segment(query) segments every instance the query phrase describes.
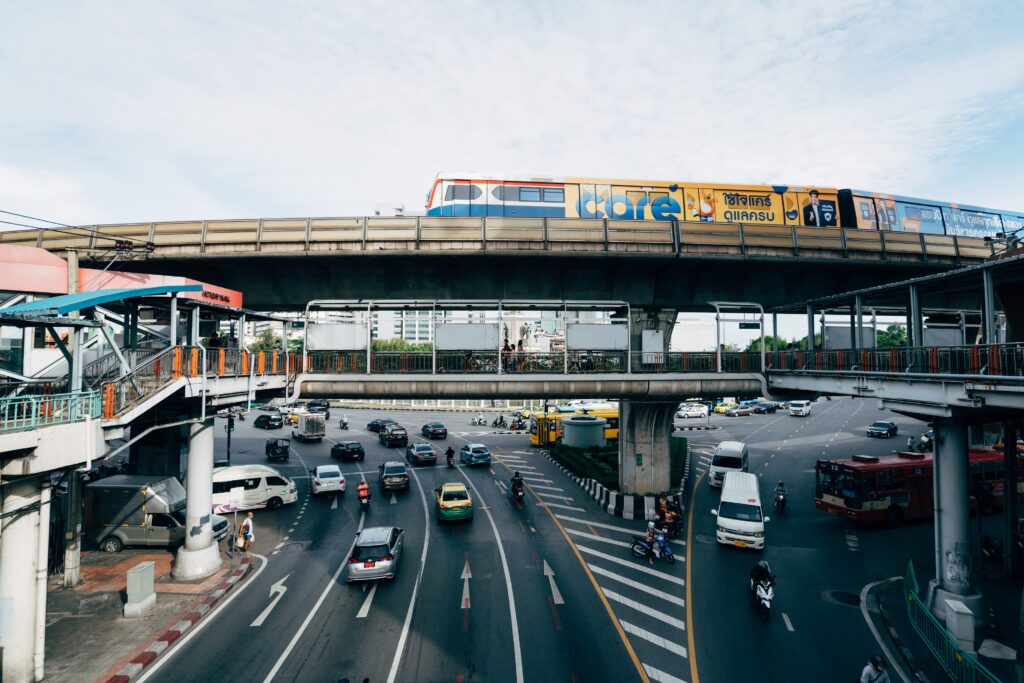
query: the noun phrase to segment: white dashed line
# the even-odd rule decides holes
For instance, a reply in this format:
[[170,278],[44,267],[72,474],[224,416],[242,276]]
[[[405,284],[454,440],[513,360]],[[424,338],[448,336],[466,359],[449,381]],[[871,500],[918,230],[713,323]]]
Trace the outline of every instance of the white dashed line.
[[624,605],[649,616],[666,624],[681,630],[685,630],[685,623],[681,620],[637,602],[618,593],[602,587],[602,591],[607,598]]
[[787,628],[791,632],[795,632],[789,617],[784,611],[782,617]]
[[685,683],[684,680],[664,672],[654,667],[644,663],[643,666],[649,678],[660,683]]
[[687,652],[685,648],[621,619],[620,623],[626,632],[639,637],[682,657],[687,659]]
[[624,541],[620,541],[572,529],[567,528],[566,531],[571,534],[584,538],[621,547],[629,548],[631,544]]
[[645,584],[635,581],[605,569],[596,565],[589,565],[592,572],[606,577],[624,584],[639,591],[643,592],[680,607],[685,607],[685,603],[684,599],[650,587]]

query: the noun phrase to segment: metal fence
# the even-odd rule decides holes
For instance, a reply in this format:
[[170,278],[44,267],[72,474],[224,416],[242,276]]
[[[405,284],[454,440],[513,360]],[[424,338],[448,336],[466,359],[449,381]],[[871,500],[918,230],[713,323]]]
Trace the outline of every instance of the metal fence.
[[100,395],[94,391],[77,392],[43,395],[19,396],[0,399],[0,431],[24,431],[52,425],[72,423],[84,420],[88,417],[96,418],[100,416]]
[[908,561],[904,582],[904,590],[909,618],[915,630],[927,648],[935,657],[938,663],[956,683],[999,683],[999,679],[979,662],[975,654],[966,652],[959,648],[956,641],[918,595],[919,588],[912,561]]
[[104,383],[102,387],[103,403],[102,414],[104,418],[111,419],[155,393],[171,382],[181,377],[195,377],[201,375],[201,347],[183,346],[175,346],[164,350],[140,364],[130,372],[115,380]]
[[1024,376],[1024,344],[971,345],[950,347],[896,347],[880,349],[799,351],[792,350],[769,353],[767,358],[769,369],[775,371],[805,370],[814,371],[851,371],[893,373],[1004,376]]

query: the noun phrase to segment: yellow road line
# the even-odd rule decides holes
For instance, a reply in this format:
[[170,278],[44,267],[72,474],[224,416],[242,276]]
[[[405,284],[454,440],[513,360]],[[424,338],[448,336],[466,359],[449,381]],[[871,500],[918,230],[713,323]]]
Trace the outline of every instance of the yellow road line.
[[[651,683],[648,676],[610,604],[600,588],[591,570],[559,521],[536,492],[524,481],[524,485],[540,504],[560,531],[579,562],[590,581],[599,599],[605,608],[614,627],[618,633],[643,683]],[[501,461],[501,465],[510,471],[514,471]]]
[[696,491],[703,477],[703,473],[698,476],[694,483],[691,495],[687,537],[686,560],[686,586],[687,596],[686,600],[688,648],[692,683],[699,683],[696,662],[694,639],[694,621],[692,615],[692,571],[693,559],[690,553],[693,547],[692,536],[693,517],[695,510],[695,503]]

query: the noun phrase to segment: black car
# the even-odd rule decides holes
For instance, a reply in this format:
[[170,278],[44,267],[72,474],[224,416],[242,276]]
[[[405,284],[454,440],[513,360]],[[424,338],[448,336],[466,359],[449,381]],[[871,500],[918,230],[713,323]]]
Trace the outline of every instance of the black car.
[[888,438],[898,434],[898,428],[896,424],[890,421],[876,421],[867,427],[866,434],[870,437]]
[[778,406],[776,403],[769,401],[760,401],[752,405],[754,412],[758,414],[773,414],[778,410]]
[[278,429],[284,427],[284,421],[279,412],[275,414],[262,414],[256,417],[253,423],[253,427],[260,429]]
[[363,461],[365,458],[365,452],[363,447],[359,442],[353,441],[335,443],[331,449],[331,457],[335,459],[339,459],[344,462],[349,461]]
[[325,416],[325,421],[330,419],[329,403],[327,400],[317,399],[308,402],[305,407],[309,413],[322,414]]
[[436,422],[423,425],[421,431],[422,435],[430,439],[435,439],[439,438],[442,439],[447,437],[447,428],[441,423]]
[[401,447],[408,445],[408,433],[405,428],[397,424],[392,424],[382,428],[378,435],[379,443],[387,447]]
[[387,426],[397,424],[397,421],[386,418],[378,418],[367,424],[367,430],[371,432],[379,432]]
[[418,443],[416,444],[409,444],[406,448],[406,457],[409,462],[414,465],[425,464],[436,464],[437,456],[433,446],[426,443]]
[[267,439],[265,447],[265,453],[268,460],[280,460],[278,459],[288,460],[290,453],[290,440],[286,439]]

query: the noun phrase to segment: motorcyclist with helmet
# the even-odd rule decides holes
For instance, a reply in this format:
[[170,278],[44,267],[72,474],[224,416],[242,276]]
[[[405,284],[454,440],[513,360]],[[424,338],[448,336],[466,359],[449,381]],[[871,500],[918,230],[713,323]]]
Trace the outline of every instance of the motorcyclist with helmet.
[[455,458],[455,452],[451,445],[449,445],[445,452],[446,459],[448,467],[453,467]]
[[775,576],[771,571],[767,560],[759,560],[750,571],[750,578],[749,591],[753,592],[755,586],[763,580],[773,584],[775,583]]
[[647,553],[649,564],[653,565],[654,561],[655,545],[657,542],[656,538],[659,532],[654,521],[653,520],[648,522],[647,530],[645,539],[648,549],[648,553]]

